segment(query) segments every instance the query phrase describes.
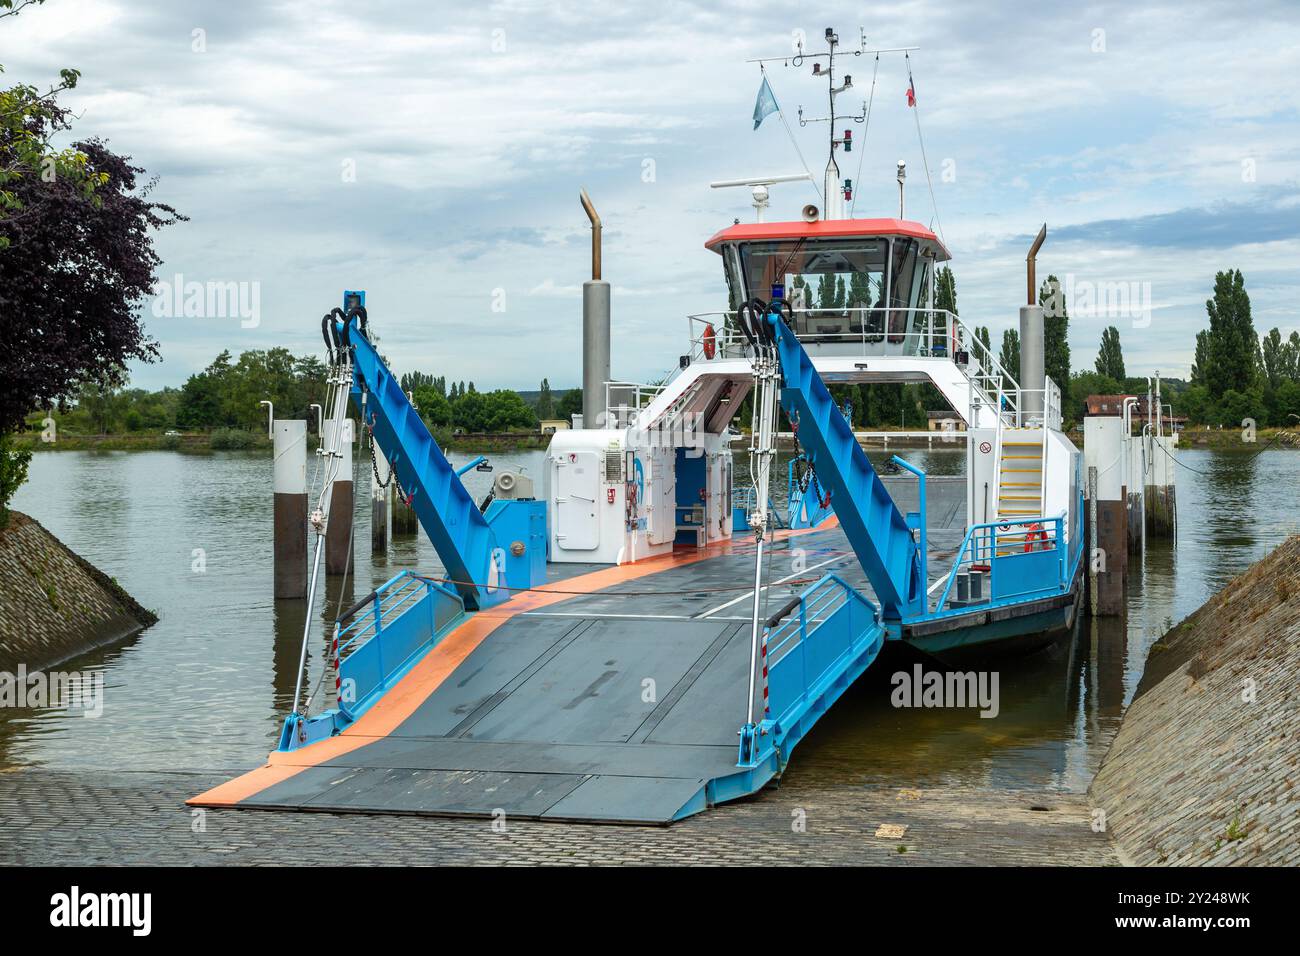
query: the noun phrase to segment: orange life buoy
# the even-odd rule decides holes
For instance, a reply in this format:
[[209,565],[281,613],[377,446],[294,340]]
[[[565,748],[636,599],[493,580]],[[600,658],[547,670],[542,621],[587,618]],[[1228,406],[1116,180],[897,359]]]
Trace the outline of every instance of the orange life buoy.
[[1035,550],[1033,542],[1038,541],[1042,543],[1038,550],[1046,550],[1047,534],[1040,523],[1033,523],[1027,526],[1027,532],[1025,538],[1024,552],[1029,552]]
[[707,323],[702,338],[702,347],[704,356],[707,360],[711,360],[716,354],[716,335],[715,330],[711,323]]

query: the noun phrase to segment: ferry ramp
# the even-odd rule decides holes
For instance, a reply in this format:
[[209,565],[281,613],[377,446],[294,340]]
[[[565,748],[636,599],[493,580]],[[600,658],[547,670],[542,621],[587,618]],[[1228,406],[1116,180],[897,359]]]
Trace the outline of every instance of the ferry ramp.
[[[192,805],[337,812],[398,813],[664,824],[761,789],[790,755],[760,767],[738,767],[738,731],[746,718],[752,592],[738,584],[753,577],[753,542],[735,542],[615,568],[583,569],[486,610],[468,615],[341,733],[302,748],[272,753],[266,765],[191,800]],[[813,530],[779,532],[771,554],[766,604],[773,611],[828,573],[840,574],[848,586],[867,590],[865,578],[843,533],[833,521]],[[937,508],[959,525],[961,508]]]

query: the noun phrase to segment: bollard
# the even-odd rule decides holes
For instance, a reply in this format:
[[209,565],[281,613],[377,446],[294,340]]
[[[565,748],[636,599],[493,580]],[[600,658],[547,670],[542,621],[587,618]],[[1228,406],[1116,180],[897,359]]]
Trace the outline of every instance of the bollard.
[[[353,439],[355,434],[354,421],[345,418],[342,422],[342,433],[335,449],[340,455],[331,492],[328,523],[326,529],[325,556],[326,574],[341,575],[348,569],[350,547],[352,542],[354,489],[353,484]],[[334,447],[333,434],[335,423],[325,422],[325,448]],[[328,467],[328,462],[323,462],[321,467]]]
[[390,507],[391,493],[390,468],[386,459],[380,451],[372,446],[373,458],[373,466],[371,471],[371,545],[373,554],[385,554],[391,534],[391,511]]
[[302,420],[276,420],[272,427],[273,451],[273,591],[275,599],[303,599],[307,593],[307,530],[308,500],[306,470],[306,422]]

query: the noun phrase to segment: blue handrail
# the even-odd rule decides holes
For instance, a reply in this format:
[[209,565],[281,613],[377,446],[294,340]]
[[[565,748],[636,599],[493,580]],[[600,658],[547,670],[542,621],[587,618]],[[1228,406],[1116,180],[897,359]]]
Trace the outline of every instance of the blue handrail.
[[[1045,590],[1052,587],[1062,590],[1067,586],[1065,552],[1060,546],[1066,512],[1062,512],[1053,517],[1032,516],[1018,519],[1009,519],[972,525],[967,531],[958,550],[944,588],[935,607],[935,614],[943,613],[960,567],[984,561],[989,565],[990,576],[989,603],[994,599],[993,577],[999,567],[999,559],[1014,557],[1014,553],[999,554],[998,532],[1009,533],[1012,527],[1023,526],[1025,530],[1012,536],[1029,547],[1024,553],[1032,554],[1053,550],[1057,553],[1057,573],[1053,582],[1029,589],[1025,592]],[[1038,548],[1030,544],[1031,525],[1037,525],[1044,536],[1038,541]],[[1050,525],[1052,529],[1050,536],[1043,525]]]

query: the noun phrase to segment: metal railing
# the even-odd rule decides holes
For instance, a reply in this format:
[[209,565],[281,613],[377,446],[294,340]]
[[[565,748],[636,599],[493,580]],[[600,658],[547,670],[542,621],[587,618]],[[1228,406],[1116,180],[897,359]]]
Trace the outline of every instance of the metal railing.
[[464,603],[455,591],[440,583],[404,570],[376,589],[340,616],[340,626],[336,636],[335,663],[340,679],[341,696],[337,706],[349,717],[353,717],[400,672],[420,649],[464,614]]
[[[969,528],[958,551],[939,597],[930,610],[932,614],[968,610],[1003,601],[1021,599],[1040,593],[1059,593],[1067,587],[1067,560],[1064,546],[1065,513],[1052,517],[1029,517],[977,524]],[[980,575],[979,593],[967,592],[949,607],[953,589],[961,575]],[[988,587],[983,589],[983,575],[987,577]]]
[[[876,308],[861,307],[833,309],[792,309],[787,314],[793,330],[806,347],[843,346],[843,354],[867,357],[900,356],[951,358],[962,366],[984,402],[992,406],[997,395],[999,408],[1013,421],[1022,389],[996,356],[960,318],[948,310],[906,307]],[[734,320],[736,312],[720,311],[688,315],[689,364],[740,358],[747,354],[748,343]]]
[[829,573],[770,618],[764,630],[764,655],[767,671],[766,690],[768,701],[763,718],[780,722],[799,707],[804,698],[813,693],[820,679],[835,666],[846,649],[871,625],[880,623],[879,609],[835,573]]

